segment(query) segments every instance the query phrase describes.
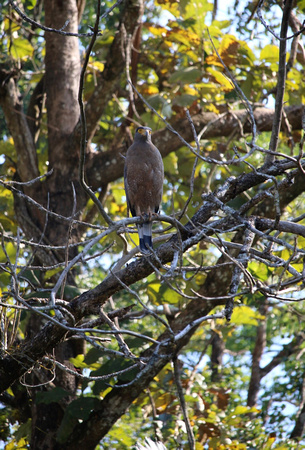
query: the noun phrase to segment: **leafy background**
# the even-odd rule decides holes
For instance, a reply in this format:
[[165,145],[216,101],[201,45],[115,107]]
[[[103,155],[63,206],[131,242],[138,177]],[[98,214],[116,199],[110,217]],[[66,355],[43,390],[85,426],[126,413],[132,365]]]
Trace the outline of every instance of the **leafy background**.
[[[209,448],[219,449],[274,448],[280,449],[305,448],[305,444],[289,441],[298,408],[303,401],[304,383],[304,342],[292,355],[283,358],[269,375],[262,381],[258,404],[254,407],[246,406],[253,351],[258,328],[266,323],[267,335],[262,364],[266,365],[301,331],[305,312],[302,301],[292,303],[269,299],[265,313],[260,312],[264,300],[261,294],[240,296],[230,324],[221,319],[199,328],[180,356],[182,380],[190,421],[196,437],[196,449]],[[169,121],[184,117],[187,108],[193,116],[201,110],[221,114],[244,108],[213,48],[213,44],[245,94],[253,104],[273,106],[278,66],[278,42],[263,27],[254,12],[257,2],[245,1],[219,5],[217,13],[213,16],[214,3],[204,0],[180,1],[160,0],[156,2],[146,2],[137,75],[137,89],[150,105]],[[172,364],[168,364],[105,437],[100,449],[131,449],[147,435],[161,440],[170,448],[187,448],[187,439],[174,381]],[[19,71],[18,85],[26,106],[30,100],[32,91],[44,73],[45,45],[42,32],[36,30],[32,35],[12,9],[8,15],[5,4],[1,21],[0,65],[14,67]],[[195,158],[188,148],[182,147],[164,158],[165,178],[162,212],[169,215],[182,209],[190,194],[190,180]],[[111,235],[108,240],[98,243],[87,256],[95,256],[112,244],[106,255],[89,260],[78,267],[77,288],[67,286],[74,294],[94,287],[105,278],[123,250],[123,242],[119,237]],[[118,129],[124,122],[128,110],[130,90],[123,75],[120,92],[108,103],[93,140],[95,153],[111,148],[118,138]],[[79,385],[78,397],[68,405],[57,438],[64,441],[76,422],[87,418],[99,399],[103,398],[117,378],[106,381],[84,382]],[[246,165],[212,166],[200,159],[195,169],[194,190],[187,214],[191,217],[202,201],[202,195],[217,188],[227,177],[251,170]],[[105,56],[113,39],[120,11],[115,9],[104,25],[91,54],[85,81],[84,99],[88,100],[96,85],[96,77],[104,68]],[[137,293],[146,305],[158,311],[164,303],[174,308],[183,309],[188,300],[153,274],[136,287]],[[27,448],[31,427],[30,421],[21,420],[14,408],[7,407],[0,410],[0,433],[6,449]],[[94,377],[124,369],[126,362],[88,346],[86,356],[81,354],[71,361],[75,367]],[[248,136],[239,136],[233,132],[229,137],[201,138],[202,154],[215,158],[231,159],[236,151],[243,155],[247,150]],[[288,105],[304,104],[304,59],[299,51],[295,65],[288,71],[285,96]],[[0,131],[1,175],[7,181],[14,177],[17,157],[12,140],[0,109]],[[127,214],[123,181],[121,177],[109,186],[104,207],[113,220],[119,220]],[[212,266],[218,262],[219,251],[209,243],[196,245],[185,255],[184,264]],[[16,234],[17,224],[11,191],[0,187],[0,223],[7,233]],[[253,259],[248,268],[251,274],[263,283],[277,282],[282,276],[283,268],[269,267]],[[163,331],[162,325],[149,315],[142,320],[129,320],[124,324],[129,330],[155,337]],[[44,108],[37,146],[40,173],[48,171],[47,116]],[[11,330],[14,320],[18,325],[18,340],[23,339],[30,313],[24,312],[19,316],[14,309],[4,308],[2,312],[3,325]],[[205,271],[175,279],[177,286],[187,296],[199,290],[206,278]],[[155,130],[165,125],[136,97],[137,120]],[[211,364],[211,343],[216,334],[224,346],[223,362],[216,375]],[[274,0],[264,11],[265,20],[279,34],[281,9]],[[305,213],[303,193],[287,206],[282,218],[290,220]],[[280,153],[291,155],[293,151],[291,141],[300,142],[301,131],[280,134]],[[50,391],[40,392],[36,403],[58,402],[68,394],[58,387]],[[44,14],[39,1],[21,1],[24,11],[43,22]],[[93,21],[95,1],[87,1],[79,31],[86,32]],[[6,242],[0,250],[0,262],[5,264],[8,256],[14,262],[17,250],[12,243]],[[24,297],[33,295],[31,288],[35,273],[25,272],[21,290]],[[126,341],[135,354],[140,354],[149,344],[131,336]],[[123,307],[131,304],[130,293],[126,291],[113,297],[114,304]],[[0,286],[4,294],[11,282],[8,273],[1,271]],[[299,1],[294,11],[302,23],[305,11],[305,1]],[[247,161],[257,167],[263,163],[263,154],[254,153]],[[265,132],[259,136],[259,145],[267,149],[271,133]],[[302,283],[288,296],[302,299],[304,292]],[[20,260],[23,264],[30,256],[29,247],[23,245]],[[129,232],[126,236],[130,248],[137,243],[137,235]],[[237,209],[249,198],[245,193],[231,206]],[[278,248],[277,255],[287,261],[290,256],[287,249]],[[45,289],[54,275],[54,270],[44,272]],[[252,189],[251,196],[268,187],[267,183]],[[88,43],[88,39],[80,38],[80,47],[83,54]],[[101,217],[95,214],[92,225],[103,225]],[[88,201],[84,216],[92,211],[92,202]],[[123,383],[129,380],[132,372],[118,380]],[[286,241],[294,246],[294,236],[286,236]],[[107,348],[117,350],[117,343],[113,340]],[[299,270],[302,260],[291,264]],[[303,238],[298,238],[298,246],[303,248]],[[107,1],[102,5],[105,10],[112,4]],[[233,235],[229,233],[222,238],[229,241]],[[133,311],[141,310],[138,304]]]

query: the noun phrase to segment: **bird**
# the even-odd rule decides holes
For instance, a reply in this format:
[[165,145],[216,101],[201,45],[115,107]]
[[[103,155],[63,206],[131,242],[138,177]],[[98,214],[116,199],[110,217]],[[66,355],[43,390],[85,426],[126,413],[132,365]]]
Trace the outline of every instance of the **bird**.
[[151,252],[152,247],[152,216],[158,213],[162,199],[163,191],[164,173],[164,169],[162,157],[158,149],[151,141],[151,128],[139,126],[136,130],[133,144],[128,148],[125,159],[124,172],[124,181],[127,205],[127,208],[131,213],[133,217],[138,216],[142,218],[143,222],[138,225],[138,232],[141,252],[146,254]]

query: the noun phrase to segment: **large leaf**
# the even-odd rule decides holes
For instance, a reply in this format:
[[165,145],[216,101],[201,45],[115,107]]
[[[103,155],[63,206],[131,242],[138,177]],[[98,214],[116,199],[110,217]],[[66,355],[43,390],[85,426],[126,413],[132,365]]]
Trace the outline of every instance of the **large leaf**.
[[25,60],[31,58],[33,54],[34,50],[33,46],[31,45],[29,41],[21,37],[16,38],[18,39],[14,39],[13,44],[11,48],[11,53],[14,58],[17,59]]
[[52,403],[56,403],[64,399],[64,398],[69,396],[69,392],[68,392],[64,389],[60,387],[55,387],[55,388],[49,391],[45,391],[37,392],[36,399],[36,404],[43,403],[47,405]]
[[202,75],[201,70],[195,67],[186,67],[188,68],[181,69],[177,71],[170,76],[169,81],[171,83],[177,82],[182,83],[188,83],[190,84],[200,80],[200,79]]

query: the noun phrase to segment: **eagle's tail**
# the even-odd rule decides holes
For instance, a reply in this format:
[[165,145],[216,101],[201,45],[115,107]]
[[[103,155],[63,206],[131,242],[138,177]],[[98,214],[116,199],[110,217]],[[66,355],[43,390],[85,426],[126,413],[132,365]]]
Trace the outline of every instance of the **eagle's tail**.
[[151,253],[150,248],[153,248],[152,241],[152,223],[151,221],[149,222],[144,222],[143,224],[139,224],[138,227],[138,231],[140,243],[140,249],[142,253]]

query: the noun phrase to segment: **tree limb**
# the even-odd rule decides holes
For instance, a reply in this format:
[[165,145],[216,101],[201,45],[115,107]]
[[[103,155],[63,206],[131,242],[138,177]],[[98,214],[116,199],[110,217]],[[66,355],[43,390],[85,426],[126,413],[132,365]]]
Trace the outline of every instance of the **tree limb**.
[[[204,127],[206,130],[200,139],[208,139],[226,137],[230,135],[232,131],[240,129],[240,122],[243,123],[243,134],[251,133],[251,124],[247,119],[247,110],[236,110],[234,115],[230,113],[218,115],[210,112],[203,112],[191,117],[198,135]],[[127,151],[125,145],[113,150],[96,154],[87,162],[86,169],[86,173],[88,181],[93,190],[99,189],[101,182],[108,183],[116,180],[123,175],[124,160],[121,155]],[[179,150],[182,146],[181,140],[166,128],[153,132],[152,139],[164,158],[169,153]],[[266,131],[271,131],[274,114],[274,110],[263,107],[258,107],[254,109],[254,115],[257,125],[257,130],[261,132]],[[302,117],[304,106],[300,105],[285,108],[285,112],[293,130],[302,130]],[[188,119],[179,119],[172,123],[172,127],[188,142],[192,142],[194,138]],[[104,174],[101,180],[101,173]]]
[[[293,4],[293,0],[286,0],[284,8],[283,13],[280,36],[279,59],[279,65],[277,81],[277,87],[275,103],[275,112],[273,121],[272,132],[270,141],[269,146],[269,150],[276,152],[278,144],[279,137],[279,133],[281,128],[282,117],[283,103],[284,94],[285,90],[286,76],[286,49],[287,43],[286,39],[290,15],[292,8]],[[274,155],[269,154],[266,158],[266,165],[271,164],[275,159]]]
[[28,181],[39,176],[38,165],[35,144],[24,113],[23,105],[13,74],[2,69],[0,72],[0,104],[3,110],[7,125],[14,141],[17,155],[17,170],[21,181]]

